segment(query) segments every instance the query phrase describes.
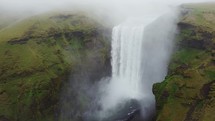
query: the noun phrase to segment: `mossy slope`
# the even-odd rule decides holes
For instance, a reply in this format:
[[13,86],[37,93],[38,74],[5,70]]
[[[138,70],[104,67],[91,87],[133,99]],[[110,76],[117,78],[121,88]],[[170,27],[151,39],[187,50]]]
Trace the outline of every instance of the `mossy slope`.
[[[0,121],[54,121],[57,116],[56,111],[59,110],[60,89],[63,82],[67,80],[69,73],[75,69],[76,65],[80,65],[87,60],[96,56],[100,62],[97,66],[102,66],[109,58],[109,46],[108,37],[103,33],[110,30],[106,27],[81,13],[65,14],[57,14],[48,14],[29,18],[10,26],[1,29],[0,32]],[[89,61],[88,65],[90,65]]]
[[153,91],[156,97],[157,107],[157,121],[215,121],[215,91],[214,93],[215,85],[215,32],[214,28],[215,24],[215,3],[205,3],[203,4],[195,4],[183,5],[183,7],[186,11],[178,25],[180,29],[180,32],[177,38],[177,51],[173,54],[171,62],[169,66],[169,73],[164,82],[160,83],[154,85]]

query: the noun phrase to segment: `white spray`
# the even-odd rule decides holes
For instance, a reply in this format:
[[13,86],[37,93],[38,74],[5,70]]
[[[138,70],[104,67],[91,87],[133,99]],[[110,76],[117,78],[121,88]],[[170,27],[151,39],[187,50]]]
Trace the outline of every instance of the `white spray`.
[[153,93],[152,92],[152,85],[163,80],[167,72],[167,67],[170,55],[172,51],[173,46],[173,42],[174,36],[176,32],[176,22],[178,15],[176,12],[160,17],[149,17],[141,19],[135,19],[129,20],[124,23],[117,26],[113,28],[112,37],[112,77],[106,87],[103,86],[102,88],[105,93],[101,99],[102,110],[99,115],[102,117],[108,116],[116,107],[126,101],[133,99],[137,100],[141,103],[143,115],[146,117],[146,113],[154,109],[155,102]]

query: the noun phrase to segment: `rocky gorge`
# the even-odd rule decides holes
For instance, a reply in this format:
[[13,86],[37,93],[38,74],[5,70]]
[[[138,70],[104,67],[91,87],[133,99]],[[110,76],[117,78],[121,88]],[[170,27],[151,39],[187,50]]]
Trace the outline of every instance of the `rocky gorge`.
[[[83,13],[50,13],[39,15],[28,18],[11,25],[7,23],[1,23],[0,30],[0,121],[83,121],[86,119],[82,116],[91,104],[91,99],[86,92],[90,93],[91,88],[94,88],[94,84],[104,77],[111,75],[111,32],[112,26],[106,25],[90,16]],[[186,4],[181,6],[182,11],[182,15],[178,24],[177,24],[179,31],[175,39],[175,49],[172,55],[169,66],[167,76],[163,82],[154,84],[153,90],[156,100],[156,116],[151,120],[162,121],[211,121],[215,120],[215,91],[215,8],[215,3],[202,3],[200,4]],[[137,109],[124,121],[141,121],[139,109]]]

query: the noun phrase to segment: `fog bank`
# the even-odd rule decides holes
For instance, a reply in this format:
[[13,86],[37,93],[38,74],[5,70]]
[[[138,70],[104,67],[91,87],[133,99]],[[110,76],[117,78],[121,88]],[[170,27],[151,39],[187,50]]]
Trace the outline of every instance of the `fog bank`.
[[215,0],[59,0],[7,0],[0,0],[0,15],[9,16],[13,15],[17,16],[32,15],[38,14],[50,11],[59,11],[57,10],[65,11],[76,10],[89,11],[89,10],[93,11],[93,13],[110,16],[115,23],[118,24],[127,18],[145,15],[148,15],[164,13],[168,11],[173,8],[173,7],[183,3],[198,2],[200,2],[215,1]]

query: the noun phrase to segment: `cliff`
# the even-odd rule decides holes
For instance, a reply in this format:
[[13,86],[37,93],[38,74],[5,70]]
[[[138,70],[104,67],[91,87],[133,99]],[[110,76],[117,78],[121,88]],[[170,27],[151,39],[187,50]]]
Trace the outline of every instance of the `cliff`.
[[28,18],[21,21],[18,21],[14,24],[2,24],[0,31],[0,121],[52,121],[57,120],[60,114],[60,103],[62,88],[65,88],[65,84],[74,80],[69,76],[75,74],[80,76],[80,70],[85,70],[85,71],[92,82],[101,78],[100,76],[109,74],[110,66],[110,57],[109,53],[110,47],[110,28],[104,25],[90,17],[82,13],[50,13],[48,14],[40,15]]
[[201,4],[187,4],[182,6],[183,11],[184,10],[182,18],[178,25],[180,31],[176,39],[176,48],[171,60],[168,74],[163,82],[154,85],[153,90],[156,97],[156,101],[157,113],[156,121],[214,121],[215,119],[215,66],[215,3],[203,3]]

